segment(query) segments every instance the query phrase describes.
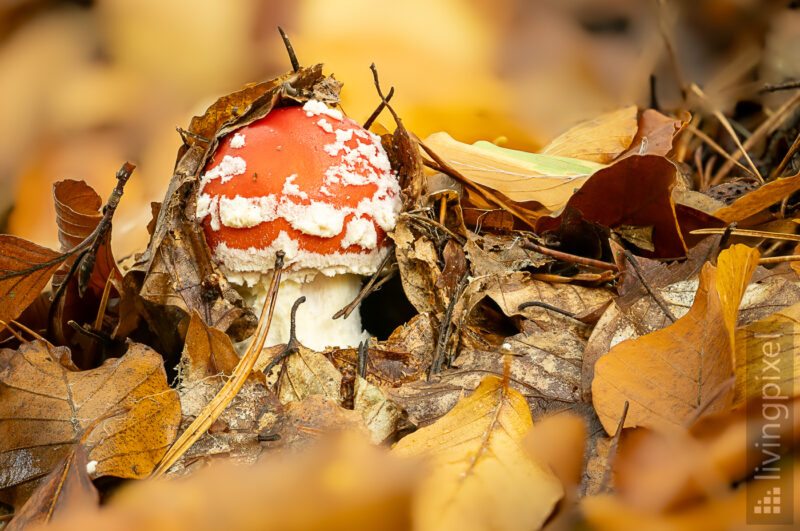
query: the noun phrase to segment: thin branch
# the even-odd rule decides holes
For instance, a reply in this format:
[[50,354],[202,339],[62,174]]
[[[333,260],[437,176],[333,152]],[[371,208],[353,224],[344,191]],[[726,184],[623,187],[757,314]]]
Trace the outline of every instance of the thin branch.
[[267,376],[275,366],[289,356],[298,352],[300,345],[296,337],[296,313],[300,305],[306,301],[306,296],[300,296],[294,303],[291,310],[290,319],[290,336],[288,341],[283,350],[264,368],[263,373]]
[[292,45],[288,37],[282,28],[278,25],[278,30],[280,34],[287,52],[294,72],[298,72],[301,68]]
[[394,87],[391,87],[385,99],[382,99],[378,106],[364,123],[363,128],[368,130],[370,127],[380,114],[394,95]]
[[578,323],[582,325],[587,326],[587,324],[579,320],[574,313],[562,309],[544,302],[538,301],[531,301],[529,302],[521,303],[518,307],[518,311],[527,308],[532,307],[536,307],[545,309],[565,316],[576,321]]
[[357,358],[357,374],[362,378],[366,378],[367,372],[367,365],[369,356],[369,352],[368,345],[367,341],[363,341],[359,343]]
[[795,89],[800,88],[800,80],[794,80],[776,84],[765,84],[763,88],[759,92],[763,93],[770,92],[774,92],[778,91]]
[[372,275],[367,283],[362,288],[356,297],[347,305],[334,314],[332,319],[337,319],[341,317],[348,318],[349,316],[371,292],[377,289],[376,282],[380,274],[394,254],[390,252],[383,259],[376,270]]
[[800,149],[800,134],[798,134],[784,157],[778,166],[773,173],[773,176],[780,176],[780,175],[786,167],[792,158]]
[[615,264],[592,259],[579,256],[551,249],[526,240],[520,242],[520,246],[526,249],[532,250],[540,253],[563,261],[600,269],[615,271],[619,271],[619,267]]
[[711,138],[699,129],[691,124],[689,124],[688,129],[699,138],[730,162],[749,174],[755,176],[752,170],[743,165],[734,158],[728,153]]
[[632,267],[640,282],[644,287],[649,295],[656,303],[665,315],[674,323],[676,319],[659,295],[658,297],[655,292],[651,289],[645,278],[644,274],[634,256],[629,250],[625,250],[624,255]]
[[[780,233],[743,229],[734,229],[730,231],[730,235],[755,238],[764,238],[789,241],[800,241],[800,235],[794,234]],[[704,229],[691,230],[690,234],[695,235],[724,234],[727,229],[717,228],[708,228]]]

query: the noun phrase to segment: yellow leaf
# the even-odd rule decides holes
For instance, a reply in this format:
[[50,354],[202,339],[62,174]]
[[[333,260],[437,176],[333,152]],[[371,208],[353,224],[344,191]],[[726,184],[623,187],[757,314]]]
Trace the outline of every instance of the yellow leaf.
[[800,363],[796,362],[797,352],[796,344],[797,324],[800,320],[800,302],[737,330],[736,331],[736,352],[735,361],[736,385],[734,401],[737,405],[747,400],[761,397],[767,380],[761,378],[770,377],[769,383],[777,385],[782,391],[791,391],[792,396],[800,396]]
[[432,470],[417,493],[415,509],[415,528],[421,530],[515,529],[528,530],[540,527],[550,514],[563,493],[562,485],[548,468],[532,460],[521,446],[521,440],[532,426],[528,405],[521,394],[504,386],[501,379],[491,376],[483,381],[473,394],[462,400],[446,415],[436,422],[402,439],[394,448],[394,454],[410,457],[423,456],[430,458]]
[[637,108],[634,104],[600,116],[592,120],[580,123],[570,129],[556,138],[542,150],[543,154],[574,158],[606,164],[613,160],[630,146],[638,129]]
[[774,180],[744,195],[728,206],[719,209],[712,214],[727,223],[737,222],[757,213],[797,191],[800,187],[800,173],[793,176]]
[[[510,199],[517,202],[536,201],[552,212],[563,206],[576,190],[581,187],[591,174],[603,167],[595,164],[581,172],[565,172],[559,175],[548,174],[541,168],[531,163],[498,150],[490,150],[456,141],[446,133],[440,131],[426,138],[423,142],[445,161],[471,181],[501,192]],[[584,161],[575,161],[586,165]]]
[[736,245],[721,253],[716,268],[709,264],[704,265],[693,305],[687,314],[664,329],[618,344],[597,361],[592,386],[593,404],[607,433],[614,433],[626,400],[631,404],[624,426],[645,426],[655,429],[680,426],[700,414],[718,412],[730,405],[732,394],[729,381],[733,373],[734,327],[741,297],[758,260],[758,251],[743,245]]

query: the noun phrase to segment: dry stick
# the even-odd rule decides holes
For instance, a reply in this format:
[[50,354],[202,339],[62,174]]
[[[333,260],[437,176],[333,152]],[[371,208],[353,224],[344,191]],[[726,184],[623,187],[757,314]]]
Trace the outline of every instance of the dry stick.
[[646,281],[644,274],[634,256],[629,250],[625,250],[624,255],[628,261],[632,266],[634,271],[640,282],[644,287],[650,296],[656,303],[665,315],[674,323],[676,319],[664,302],[660,297],[655,294]]
[[294,72],[298,72],[301,68],[295,53],[288,37],[282,28],[278,25],[278,30],[280,34],[288,54]]
[[616,264],[583,257],[547,248],[529,241],[521,241],[520,246],[526,249],[532,250],[540,253],[563,261],[600,269],[615,271],[620,271]]
[[380,274],[394,254],[390,252],[383,259],[375,272],[371,277],[367,284],[364,285],[356,297],[347,305],[333,315],[332,319],[337,319],[341,317],[348,318],[351,313],[357,308],[364,298],[377,288],[375,284]]
[[778,166],[774,171],[771,176],[776,177],[780,175],[788,164],[791,159],[800,149],[800,132],[795,139],[784,157]]
[[763,88],[759,92],[763,93],[766,92],[772,92],[800,88],[800,80],[794,80],[776,84],[765,84]]
[[565,316],[577,321],[582,324],[586,324],[577,320],[575,314],[568,311],[540,301],[532,301],[528,302],[522,303],[518,306],[518,311],[522,310],[526,308],[533,307],[543,308]]
[[[794,234],[779,233],[742,229],[733,229],[729,233],[734,236],[750,237],[755,238],[764,238],[791,241],[800,241],[800,235]],[[697,235],[720,234],[724,234],[727,229],[705,228],[707,229],[697,229],[690,232],[690,234]]]
[[[789,100],[774,113],[763,122],[744,143],[743,146],[746,151],[754,146],[768,134],[770,130],[789,114],[793,107],[800,103],[800,92]],[[732,168],[732,163],[726,161],[720,168],[714,176],[710,185],[718,184]],[[739,153],[731,154],[734,159],[739,159]]]
[[370,127],[380,114],[386,106],[386,103],[390,101],[394,94],[394,87],[391,87],[385,99],[380,102],[378,106],[364,123],[363,128],[368,130]]
[[359,343],[357,355],[357,374],[362,378],[366,378],[367,372],[367,365],[369,356],[369,352],[368,345],[367,341],[363,341]]
[[786,262],[793,262],[800,261],[800,255],[787,255],[785,256],[780,256],[760,258],[758,263],[761,265],[765,265],[781,263]]
[[466,239],[462,236],[454,232],[450,229],[441,223],[435,220],[431,219],[427,217],[416,214],[405,213],[401,215],[411,218],[413,220],[432,225],[437,228],[444,231],[451,237],[457,241],[462,246],[466,243]]
[[442,322],[438,339],[431,366],[430,367],[428,377],[437,374],[441,371],[445,356],[445,351],[451,335],[452,327],[452,317],[456,302],[460,297],[468,282],[469,276],[467,272],[464,272],[452,295]]
[[2,320],[0,320],[0,325],[1,325],[7,330],[19,341],[23,344],[26,344],[28,341],[23,338],[20,334],[13,329],[11,327],[9,324]]
[[291,309],[290,318],[290,336],[288,341],[281,353],[274,357],[266,367],[262,371],[265,375],[269,375],[270,371],[279,363],[289,356],[298,352],[300,344],[297,340],[296,335],[296,313],[300,305],[306,301],[306,296],[302,296],[295,300]]
[[219,416],[227,407],[239,391],[250,374],[267,338],[277,297],[279,285],[283,267],[284,251],[277,251],[273,277],[269,287],[267,296],[253,341],[235,368],[232,376],[192,423],[169,449],[150,477],[155,478],[162,476],[208,429]]
[[54,348],[54,345],[45,338],[36,332],[25,325],[17,321],[12,319],[13,320],[8,321],[15,326],[26,332],[36,339],[44,342],[49,348]]
[[605,491],[609,488],[609,484],[611,479],[611,471],[616,455],[619,442],[629,407],[629,402],[625,401],[622,413],[618,425],[617,429],[611,441],[608,455],[606,461],[606,465],[603,478],[601,484],[601,491]]
[[[750,166],[753,171],[751,173],[758,178],[760,182],[764,183],[764,180],[747,152],[746,148],[743,146],[736,133],[729,121],[722,112],[712,107],[712,114],[716,117],[732,138]],[[709,105],[711,105],[704,93],[696,84],[692,83],[691,86],[691,90]]]
[[687,128],[698,137],[730,162],[736,165],[748,174],[755,176],[752,170],[743,165],[734,158],[728,153],[711,138],[699,129],[689,123]]

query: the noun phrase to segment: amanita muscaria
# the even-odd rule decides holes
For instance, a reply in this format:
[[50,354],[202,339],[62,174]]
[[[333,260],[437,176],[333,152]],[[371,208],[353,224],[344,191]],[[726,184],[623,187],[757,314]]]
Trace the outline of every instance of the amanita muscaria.
[[259,310],[263,303],[277,251],[284,250],[286,268],[266,345],[288,342],[291,304],[303,294],[307,302],[299,308],[297,316],[297,339],[308,347],[319,350],[327,346],[353,346],[366,337],[357,309],[346,319],[333,320],[331,315],[353,300],[361,288],[362,275],[371,275],[393,247],[386,233],[392,230],[401,207],[398,181],[379,137],[323,103],[312,99],[304,105],[273,109],[267,116],[223,138],[201,177],[197,200],[197,218],[201,221],[215,260],[228,280],[238,287],[248,303]]

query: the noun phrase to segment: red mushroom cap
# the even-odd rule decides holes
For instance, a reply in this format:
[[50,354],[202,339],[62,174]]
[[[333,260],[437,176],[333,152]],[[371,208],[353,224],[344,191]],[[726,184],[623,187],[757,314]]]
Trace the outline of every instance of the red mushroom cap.
[[265,117],[225,137],[204,169],[198,194],[197,218],[202,221],[207,241],[217,261],[227,273],[265,273],[273,268],[276,251],[283,250],[286,254],[285,262],[290,271],[305,273],[320,271],[328,275],[344,273],[371,274],[390,248],[385,233],[393,228],[400,205],[399,185],[378,137],[323,103],[312,100],[302,107],[276,108]]

